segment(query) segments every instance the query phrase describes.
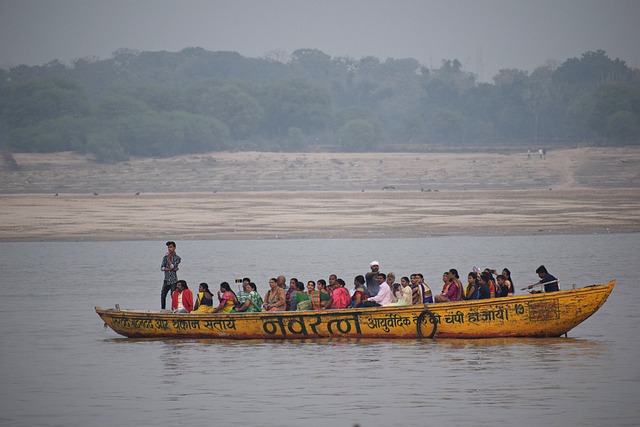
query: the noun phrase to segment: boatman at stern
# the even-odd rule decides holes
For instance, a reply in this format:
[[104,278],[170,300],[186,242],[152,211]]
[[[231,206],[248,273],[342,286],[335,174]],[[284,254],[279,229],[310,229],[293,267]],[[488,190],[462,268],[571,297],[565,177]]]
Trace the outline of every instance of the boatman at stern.
[[544,292],[554,292],[559,291],[559,282],[557,278],[547,272],[546,266],[542,265],[536,269],[536,273],[537,273],[541,280],[534,284],[527,287],[529,290],[535,286],[544,286]]

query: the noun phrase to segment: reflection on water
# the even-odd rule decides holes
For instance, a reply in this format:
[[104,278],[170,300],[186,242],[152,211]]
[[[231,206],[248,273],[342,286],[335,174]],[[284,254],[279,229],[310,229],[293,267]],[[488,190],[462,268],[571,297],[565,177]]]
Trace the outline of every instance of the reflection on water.
[[[640,297],[635,280],[639,235],[380,240],[312,240],[240,242],[179,242],[178,251],[184,259],[183,277],[193,284],[205,279],[211,283],[246,275],[257,278],[261,293],[266,290],[266,278],[285,272],[303,279],[325,277],[332,271],[345,278],[365,272],[371,259],[377,259],[400,275],[423,270],[431,283],[436,283],[442,271],[455,266],[460,272],[474,265],[509,266],[520,286],[536,279],[533,271],[542,262],[568,283],[588,284],[619,279],[614,292],[602,309],[564,338],[534,339],[428,340],[319,339],[287,341],[163,340],[122,338],[104,327],[93,309],[94,305],[157,309],[161,276],[158,268],[164,242],[36,243],[5,244],[0,266],[8,274],[2,284],[4,310],[0,312],[1,363],[0,424],[18,426],[130,424],[138,426],[174,424],[317,425],[483,425],[634,425],[640,417],[636,396],[640,380],[637,360],[639,324]],[[317,260],[331,260],[329,267]],[[544,260],[538,256],[544,246]]]

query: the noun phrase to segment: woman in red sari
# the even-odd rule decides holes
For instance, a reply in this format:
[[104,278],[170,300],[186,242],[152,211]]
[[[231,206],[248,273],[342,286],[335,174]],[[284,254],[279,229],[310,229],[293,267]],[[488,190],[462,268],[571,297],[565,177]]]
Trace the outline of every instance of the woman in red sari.
[[337,278],[332,287],[329,300],[325,307],[325,308],[330,309],[341,309],[349,307],[351,300],[350,294],[346,289],[344,280]]
[[366,300],[369,296],[365,285],[366,281],[363,275],[359,275],[354,278],[354,284],[355,290],[353,295],[351,299],[351,307],[354,308],[362,307],[362,305]]

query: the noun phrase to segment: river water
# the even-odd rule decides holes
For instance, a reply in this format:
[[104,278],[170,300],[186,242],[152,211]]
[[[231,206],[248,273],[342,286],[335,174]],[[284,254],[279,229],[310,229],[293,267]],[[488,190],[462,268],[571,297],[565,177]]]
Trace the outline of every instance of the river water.
[[619,280],[608,302],[592,317],[569,333],[568,338],[540,339],[442,340],[348,340],[344,339],[293,341],[130,340],[104,328],[93,306],[158,309],[162,275],[158,268],[165,249],[164,242],[146,241],[38,243],[2,243],[2,303],[0,314],[0,426],[201,425],[332,426],[508,425],[637,425],[640,419],[640,347],[638,269],[640,265],[640,234],[567,235],[524,237],[471,237],[406,239],[282,240],[240,241],[178,241],[177,253],[184,259],[179,275],[194,288],[203,280],[217,289],[218,282],[249,276],[257,283],[261,295],[266,292],[268,278],[280,274],[304,280],[327,278],[333,272],[350,284],[355,275],[367,272],[370,260],[380,260],[382,272],[394,271],[398,277],[421,271],[433,288],[440,289],[442,272],[456,267],[464,277],[473,266],[511,269],[517,289],[536,281],[535,268],[542,263],[561,280],[562,288]]

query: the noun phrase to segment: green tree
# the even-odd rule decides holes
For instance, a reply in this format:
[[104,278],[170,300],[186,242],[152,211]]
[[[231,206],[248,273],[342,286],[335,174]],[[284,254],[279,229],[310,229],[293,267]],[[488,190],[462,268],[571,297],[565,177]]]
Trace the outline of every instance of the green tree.
[[157,112],[166,111],[182,111],[186,110],[183,91],[177,87],[157,84],[145,84],[126,89],[126,93],[143,102],[150,108]]
[[250,136],[257,132],[264,117],[264,112],[257,99],[235,83],[223,83],[209,81],[197,85],[189,91],[189,99],[192,106],[192,111],[218,119],[227,125],[233,139],[242,139]]
[[48,78],[46,79],[31,80],[6,87],[3,94],[7,98],[3,100],[2,119],[10,128],[19,128],[36,124],[41,121],[63,116],[86,117],[90,111],[90,104],[81,87],[76,83],[68,79],[60,78]]
[[306,75],[319,81],[327,79],[331,72],[331,57],[319,50],[315,49],[298,49],[291,54],[291,66],[299,69]]
[[285,143],[285,148],[289,151],[297,152],[306,150],[307,144],[307,140],[302,130],[298,128],[293,127],[289,128],[287,137]]
[[219,151],[227,148],[230,136],[229,128],[222,122],[216,118],[182,112],[172,112],[167,114],[170,121],[176,125],[181,131],[184,138],[183,146],[186,153],[201,153],[213,151]]
[[498,131],[504,138],[521,139],[530,138],[535,135],[535,122],[531,118],[531,114],[527,109],[526,100],[529,81],[528,72],[515,69],[502,69],[494,79],[499,98],[495,118],[495,123]]
[[375,121],[364,119],[356,119],[347,121],[339,130],[338,135],[341,146],[347,151],[355,152],[364,151],[371,151],[378,145],[381,139],[381,135],[380,129]]
[[142,101],[137,99],[130,95],[120,94],[115,94],[104,99],[96,108],[95,116],[104,120],[114,120],[123,117],[151,112],[151,109]]
[[610,115],[607,119],[606,130],[607,134],[615,140],[623,142],[640,142],[640,115],[629,111],[620,110]]
[[128,160],[128,158],[123,147],[117,140],[115,135],[111,132],[106,132],[104,133],[91,133],[87,138],[86,151],[94,156],[96,161],[100,163],[116,163],[116,162]]
[[462,114],[456,111],[452,111],[444,109],[434,113],[430,126],[432,138],[439,141],[450,142],[463,142],[464,138],[464,118]]
[[522,95],[525,109],[531,115],[533,123],[534,139],[537,147],[541,131],[548,133],[550,128],[554,127],[553,118],[547,114],[553,103],[554,97],[553,70],[547,67],[540,67],[535,69],[526,81],[527,83]]
[[580,88],[581,92],[589,91],[601,85],[610,84],[630,84],[633,80],[633,73],[627,66],[625,62],[617,58],[614,61],[609,58],[604,50],[599,50],[595,51],[590,51],[582,54],[581,58],[570,58],[558,67],[554,75],[557,82],[566,84],[574,88]]
[[634,129],[640,125],[640,86],[634,86],[614,84],[610,85],[603,85],[590,94],[583,97],[571,106],[569,113],[577,129],[588,130],[595,139],[606,138],[612,138],[619,141],[624,140],[628,141],[634,139]]
[[89,124],[90,120],[75,117],[67,115],[47,120],[43,120],[35,124],[11,130],[9,135],[9,144],[15,151],[38,152],[82,151],[86,142],[87,128]]
[[121,118],[113,124],[118,128],[118,142],[124,147],[126,154],[146,156],[157,156],[166,157],[189,153],[200,153],[223,149],[228,142],[229,132],[226,126],[215,118],[183,112],[165,112],[161,113],[149,112]]
[[267,88],[263,95],[261,103],[265,112],[266,131],[273,136],[285,136],[289,128],[294,127],[301,129],[307,135],[325,130],[331,118],[331,99],[327,91],[306,80],[296,79],[281,82]]
[[336,111],[332,119],[331,126],[333,128],[340,128],[349,121],[356,120],[366,120],[374,122],[375,118],[374,114],[372,110],[366,108],[356,107],[348,107]]
[[[445,60],[438,70],[429,70],[422,68],[416,77],[419,83],[419,109],[422,121],[428,125],[424,127],[425,131],[424,140],[451,140],[451,129],[446,131],[439,122],[444,119],[449,120],[454,116],[449,116],[449,113],[456,113],[463,118],[466,105],[465,99],[474,88],[475,82],[475,76],[462,70],[462,64],[457,60]],[[459,133],[461,141],[463,133],[462,129]]]
[[496,86],[488,83],[482,83],[471,89],[465,94],[463,110],[467,118],[465,121],[465,139],[483,142],[491,141],[499,135],[497,124],[499,122],[497,114],[501,109],[502,102],[500,92]]

